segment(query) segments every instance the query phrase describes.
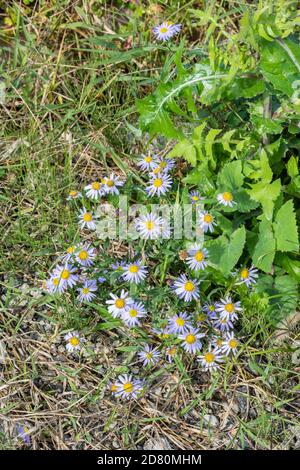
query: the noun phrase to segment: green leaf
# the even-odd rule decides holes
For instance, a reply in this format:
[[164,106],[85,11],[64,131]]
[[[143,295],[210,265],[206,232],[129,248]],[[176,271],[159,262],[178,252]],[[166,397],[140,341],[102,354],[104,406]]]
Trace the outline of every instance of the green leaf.
[[258,240],[256,244],[252,258],[253,258],[253,262],[256,267],[267,273],[270,273],[272,269],[272,264],[274,259],[275,253],[275,247],[276,245],[271,222],[264,218],[263,218],[259,225],[259,233]]
[[299,282],[300,282],[300,261],[292,259],[287,255],[279,253],[276,257],[276,262],[278,257],[278,264],[282,264],[281,265],[285,270],[290,275]]
[[234,200],[237,204],[236,209],[241,212],[249,212],[257,208],[259,204],[255,201],[251,199],[249,195],[245,189],[240,189],[234,193]]
[[292,178],[298,175],[299,174],[298,163],[298,158],[294,157],[296,156],[291,156],[287,164],[287,169],[288,175]]
[[262,41],[260,68],[265,78],[270,81],[276,90],[278,90],[291,97],[295,91],[293,85],[299,79],[300,67],[300,49],[298,44],[288,39],[283,40],[279,39],[271,42],[266,41]]
[[281,187],[281,183],[279,178],[277,180],[269,184],[264,183],[266,182],[261,182],[251,185],[251,189],[247,191],[251,198],[252,199],[260,203],[262,206],[264,214],[267,220],[271,220],[273,215],[274,203],[278,197],[280,193]]
[[236,160],[238,161],[233,161],[226,164],[224,166],[218,175],[217,181],[219,186],[221,190],[228,191],[233,191],[242,187],[244,179],[242,172],[242,164],[240,160]]
[[194,144],[187,139],[183,139],[175,145],[173,149],[169,152],[167,156],[171,158],[174,157],[182,157],[189,163],[193,166],[195,167],[197,162],[197,153]]
[[207,245],[209,252],[209,256],[210,262],[220,269],[225,275],[228,275],[234,267],[242,254],[245,243],[246,235],[246,231],[244,225],[236,230],[232,233],[229,240],[225,236],[221,236],[216,239],[212,241],[207,243]]
[[276,215],[274,224],[273,225],[276,243],[277,250],[282,251],[293,251],[298,252],[299,248],[298,235],[297,227],[296,218],[294,210],[293,201],[289,200],[279,209]]

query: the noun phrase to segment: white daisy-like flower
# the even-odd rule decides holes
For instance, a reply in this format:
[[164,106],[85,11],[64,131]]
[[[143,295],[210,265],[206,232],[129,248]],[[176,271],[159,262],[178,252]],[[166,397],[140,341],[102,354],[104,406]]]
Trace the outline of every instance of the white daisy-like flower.
[[217,198],[218,202],[226,207],[233,207],[234,203],[235,204],[237,203],[233,200],[233,196],[231,192],[225,191],[227,192],[219,193],[217,196]]
[[189,316],[186,312],[182,312],[169,318],[168,323],[169,321],[169,332],[174,335],[183,334],[191,328],[192,328],[192,325],[191,320]]
[[108,304],[108,310],[114,318],[119,317],[121,317],[131,306],[134,302],[129,296],[128,292],[122,289],[121,294],[118,296],[114,294],[110,293],[110,296],[112,299],[106,301],[106,304]]
[[241,282],[241,283],[245,283],[247,287],[249,287],[257,282],[258,274],[257,275],[258,270],[253,266],[252,266],[249,268],[243,267],[239,272],[239,278]]
[[142,266],[142,260],[139,260],[128,264],[123,267],[123,272],[121,276],[124,280],[129,282],[132,283],[138,284],[143,281],[146,277],[148,270],[145,266]]
[[185,274],[181,274],[174,282],[172,288],[178,296],[179,298],[184,300],[185,302],[189,302],[193,300],[198,300],[200,296],[199,293],[199,282],[193,279],[188,279],[186,275]]
[[213,326],[221,332],[225,332],[233,329],[234,327],[232,319],[226,318],[220,318],[220,316],[216,316],[216,318],[212,320]]
[[122,187],[124,184],[124,182],[120,180],[119,176],[115,175],[112,173],[111,175],[103,180],[104,184],[104,188],[106,193],[109,194],[114,194],[118,195],[119,193],[119,187]]
[[151,176],[150,181],[147,187],[146,188],[146,192],[152,197],[156,195],[160,197],[160,196],[164,195],[168,192],[172,185],[172,181],[169,175],[167,174],[156,174],[158,175],[153,175]]
[[117,390],[115,393],[116,396],[121,398],[130,400],[131,399],[136,399],[142,390],[143,389],[143,385],[142,381],[138,379],[134,379],[132,375],[125,374],[119,376],[117,381],[115,383]]
[[175,24],[169,21],[164,21],[164,22],[157,26],[153,28],[153,32],[158,40],[166,41],[170,39],[177,34],[178,34],[181,29],[181,24]]
[[238,340],[235,336],[233,332],[229,332],[231,333],[227,333],[222,345],[222,352],[227,355],[228,355],[233,352],[234,356],[237,352],[237,349],[239,345],[239,341]]
[[96,296],[95,292],[97,289],[97,281],[95,280],[86,280],[83,285],[83,286],[77,289],[78,293],[79,293],[78,298],[80,302],[85,302],[83,301],[91,302]]
[[138,356],[140,360],[143,364],[143,366],[152,365],[152,366],[159,362],[161,356],[160,352],[156,349],[146,344],[143,351],[138,352]]
[[194,245],[191,249],[188,250],[188,256],[186,259],[186,261],[189,266],[192,270],[202,270],[206,268],[207,264],[206,260],[208,257],[208,250],[204,248],[202,248],[198,245]]
[[144,318],[147,314],[146,310],[142,302],[133,302],[130,306],[122,315],[122,319],[127,326],[131,328],[137,326],[141,326],[140,319]]
[[216,334],[212,336],[210,341],[211,347],[214,347],[218,349],[222,350],[222,346],[223,346],[226,340],[226,337],[223,335],[216,335]]
[[82,208],[80,211],[78,216],[80,228],[83,229],[86,227],[91,230],[95,230],[96,228],[95,220],[96,216],[93,215],[91,211],[89,211],[85,208]]
[[82,197],[82,193],[76,190],[71,190],[68,195],[67,200],[72,200],[77,199]]
[[72,332],[70,332],[65,335],[64,338],[66,342],[66,350],[69,352],[79,351],[81,348],[83,341],[84,343],[84,338],[81,337],[79,333],[80,332],[74,331]]
[[152,171],[153,175],[157,175],[161,173],[167,173],[174,167],[175,163],[175,161],[170,159],[164,159],[163,157],[159,156],[158,155],[155,159],[155,166]]
[[161,339],[165,339],[169,338],[170,334],[168,322],[164,322],[166,323],[163,323],[157,327],[153,328],[152,331]]
[[192,204],[198,204],[205,198],[201,197],[201,196],[199,192],[195,190],[194,190],[189,193],[189,197]]
[[142,171],[149,171],[153,170],[156,166],[157,165],[156,160],[156,155],[151,156],[150,154],[146,155],[143,155],[141,159],[139,161],[138,159],[137,165],[140,167]]
[[220,366],[219,364],[223,361],[221,349],[215,348],[213,350],[211,346],[209,346],[207,351],[197,358],[197,359],[200,363],[202,366],[202,368],[210,372],[218,370]]
[[67,285],[58,275],[52,274],[49,279],[46,280],[46,290],[50,293],[52,294],[57,293],[61,293],[65,291],[67,287]]
[[85,267],[88,267],[93,265],[94,264],[94,260],[96,256],[96,251],[94,248],[89,245],[84,245],[80,247],[79,247],[77,251],[76,252],[76,261],[81,265]]
[[199,212],[199,221],[200,227],[205,233],[209,231],[209,232],[213,233],[214,231],[214,226],[218,225],[217,224],[213,215],[207,211],[201,211],[203,212]]
[[63,260],[61,261],[67,262],[74,258],[77,247],[74,245],[70,245],[66,250],[65,255],[64,253],[61,259]]
[[95,181],[88,185],[84,188],[86,195],[89,199],[96,200],[98,199],[106,193],[105,180],[101,181]]
[[147,239],[156,239],[160,237],[162,229],[163,221],[161,217],[159,217],[153,213],[148,214],[139,216],[136,220],[136,229],[142,238]]
[[177,347],[174,345],[169,347],[166,350],[166,354],[168,362],[173,362],[175,355],[176,357],[177,351]]
[[57,265],[55,269],[53,271],[54,276],[58,277],[63,282],[69,287],[72,287],[77,284],[77,283],[79,279],[78,275],[74,274],[76,273],[76,268],[69,264],[64,264],[66,265]]
[[230,296],[226,296],[226,298],[225,299],[221,299],[220,301],[216,303],[216,311],[219,315],[220,319],[229,319],[232,321],[236,320],[238,317],[238,312],[242,312],[241,302],[233,302]]
[[186,351],[194,355],[197,351],[202,349],[202,345],[201,338],[205,337],[205,334],[201,333],[198,329],[192,328],[190,330],[179,336],[179,339],[183,340],[182,341],[182,345],[185,350]]

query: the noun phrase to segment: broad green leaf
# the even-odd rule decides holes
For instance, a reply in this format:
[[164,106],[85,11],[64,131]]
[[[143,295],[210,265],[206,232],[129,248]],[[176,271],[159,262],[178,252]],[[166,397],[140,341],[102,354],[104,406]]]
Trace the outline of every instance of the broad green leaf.
[[273,224],[277,250],[282,251],[293,251],[297,252],[299,249],[298,234],[297,227],[296,218],[294,210],[293,201],[289,200],[279,209],[276,215],[274,224]]
[[236,203],[236,209],[241,212],[249,212],[257,208],[259,204],[255,201],[251,199],[249,195],[245,189],[241,189],[234,192],[234,200]]
[[299,173],[298,162],[298,158],[294,157],[296,156],[291,156],[287,164],[287,169],[288,175],[292,178],[298,175]]
[[182,157],[189,163],[193,166],[195,167],[196,166],[197,158],[197,153],[194,144],[187,139],[183,139],[175,145],[173,149],[169,152],[167,156],[171,158],[174,157]]
[[[213,162],[214,162],[213,150],[213,145],[215,142],[216,137],[219,135],[222,130],[223,129],[211,129],[208,133],[205,139],[205,150],[208,158]],[[215,164],[213,164],[213,167],[215,167]]]
[[276,245],[271,222],[264,218],[259,225],[259,233],[258,240],[256,244],[252,258],[253,258],[253,262],[256,267],[267,273],[270,273],[272,269],[272,264],[274,259],[275,253],[275,249]]
[[229,274],[234,267],[238,261],[242,254],[245,243],[246,237],[246,231],[244,225],[236,230],[232,233],[225,249],[221,256],[219,264],[221,269],[225,274]]
[[219,186],[221,190],[227,191],[231,191],[238,190],[243,186],[244,177],[242,171],[242,164],[240,160],[236,160],[238,161],[233,161],[226,164],[224,166],[218,175],[217,181]]
[[279,39],[271,42],[266,41],[262,41],[261,54],[261,60],[259,66],[265,78],[270,81],[276,90],[278,90],[291,97],[294,92],[293,84],[299,79],[300,69],[300,48],[298,44],[288,39],[283,40]]
[[266,182],[261,182],[251,185],[251,189],[247,191],[251,198],[252,199],[260,203],[262,206],[264,214],[267,220],[271,220],[273,215],[274,203],[278,197],[280,193],[281,187],[281,183],[279,178],[277,180],[269,184],[264,183]]

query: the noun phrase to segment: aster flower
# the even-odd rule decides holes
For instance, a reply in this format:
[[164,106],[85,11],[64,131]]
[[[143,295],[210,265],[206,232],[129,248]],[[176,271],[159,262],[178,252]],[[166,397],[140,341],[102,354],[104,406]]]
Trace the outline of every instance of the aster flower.
[[123,399],[136,399],[141,391],[142,391],[143,385],[140,379],[133,379],[132,375],[125,374],[119,376],[118,379],[115,384],[118,390],[114,393],[117,397],[121,397]]
[[30,435],[30,431],[29,427],[25,425],[17,424],[16,426],[16,430],[17,438],[21,438],[25,445],[29,446],[31,443]]
[[185,274],[181,274],[174,282],[174,283],[172,287],[179,298],[184,300],[185,302],[189,302],[193,300],[198,300],[199,298],[199,282],[193,279],[188,279],[186,275]]
[[153,170],[156,166],[157,164],[155,160],[156,156],[157,155],[152,156],[149,154],[147,155],[143,155],[141,159],[139,160],[138,160],[137,164],[141,169],[143,171],[149,171]]
[[74,258],[76,250],[77,249],[75,245],[72,245],[67,248],[65,253],[62,257],[62,261],[67,262]]
[[258,277],[258,273],[257,275],[258,270],[253,266],[252,266],[249,268],[243,267],[239,272],[239,278],[241,282],[241,283],[245,283],[247,287],[249,287],[257,282],[256,280]]
[[133,302],[128,309],[122,315],[122,319],[127,326],[131,328],[131,327],[140,326],[140,319],[146,317],[147,313],[144,306],[142,302]]
[[123,271],[123,269],[126,264],[127,263],[123,260],[124,261],[116,261],[116,262],[111,264],[111,270],[112,268],[115,272],[116,271],[118,270]]
[[228,318],[220,318],[220,316],[216,314],[216,318],[212,320],[213,326],[221,332],[225,332],[229,330],[233,329],[234,325],[233,324],[233,320]]
[[97,289],[97,281],[95,280],[86,280],[83,285],[83,286],[77,289],[79,293],[78,298],[80,302],[85,302],[83,301],[91,302],[96,296],[96,294],[94,293]]
[[153,174],[156,175],[162,173],[167,173],[174,167],[175,163],[175,161],[170,159],[164,159],[163,157],[159,156],[158,155],[155,159],[155,165],[152,171]]
[[215,303],[211,303],[207,302],[203,305],[203,310],[206,312],[210,319],[215,318],[216,318],[216,308]]
[[58,275],[52,274],[49,279],[46,280],[46,290],[50,293],[52,294],[57,293],[61,293],[65,291],[67,287],[67,285]]
[[73,266],[69,264],[64,264],[66,265],[57,265],[55,269],[53,271],[54,276],[58,277],[59,279],[69,287],[73,287],[77,283],[79,279],[78,275],[75,274],[76,270],[77,269]]
[[201,211],[203,212],[199,212],[199,221],[200,227],[205,233],[209,231],[209,232],[213,233],[214,231],[214,226],[216,226],[217,225],[215,221],[214,216],[210,213],[206,211]]
[[91,230],[95,230],[96,228],[95,220],[96,216],[93,215],[92,212],[88,211],[87,210],[86,208],[82,208],[79,213],[78,218],[78,222],[79,224],[81,229],[83,229],[86,227]]
[[228,355],[232,352],[235,355],[237,353],[237,349],[239,344],[239,342],[235,336],[233,332],[229,332],[231,333],[227,333],[222,345],[222,352],[227,355]]
[[124,184],[125,183],[120,180],[119,176],[115,175],[112,173],[108,178],[104,178],[103,183],[104,181],[104,188],[106,193],[110,194],[114,194],[118,195],[119,193],[119,187],[123,186]]
[[111,380],[108,384],[108,388],[112,394],[112,395],[116,395],[116,394],[118,390],[118,388],[115,382],[111,382]]
[[107,279],[105,277],[101,276],[97,278],[97,282],[100,284],[101,284],[105,283]]
[[201,248],[199,245],[195,245],[190,249],[188,251],[188,256],[186,260],[187,263],[191,269],[196,270],[204,270],[207,265],[207,264],[206,260],[208,256],[208,252],[205,248]]
[[194,190],[189,193],[189,197],[192,204],[198,204],[205,198],[201,197],[201,196],[199,192],[195,190]]
[[182,345],[185,350],[186,351],[194,355],[197,351],[202,349],[202,345],[201,338],[205,337],[205,334],[201,333],[198,329],[192,328],[190,330],[179,336],[179,339],[183,340],[182,341]]
[[140,360],[143,364],[143,366],[152,365],[152,366],[159,362],[160,358],[160,352],[156,349],[146,344],[143,350],[138,353],[138,356]]
[[156,195],[159,197],[166,194],[168,192],[172,185],[172,181],[169,175],[167,174],[156,174],[158,175],[153,175],[151,176],[150,181],[147,187],[146,188],[147,193],[152,197]]
[[142,238],[147,239],[156,239],[160,237],[162,229],[163,222],[162,218],[158,216],[151,212],[150,214],[142,215],[136,219],[136,229]]
[[220,302],[216,303],[216,310],[219,314],[220,319],[229,319],[232,321],[236,320],[238,317],[237,311],[238,312],[242,311],[241,304],[241,302],[233,302],[230,296],[226,296],[226,298],[225,299],[221,299]]
[[173,316],[168,320],[169,322],[169,332],[174,335],[183,334],[187,331],[192,327],[190,316],[185,312]]
[[128,264],[124,266],[123,271],[122,278],[126,281],[130,281],[128,282],[133,283],[138,284],[144,280],[146,276],[148,271],[146,267],[142,265],[142,260],[138,260],[138,261],[131,263]]
[[82,193],[76,190],[71,190],[68,195],[67,200],[72,200],[77,199],[82,197]]
[[168,362],[172,362],[177,353],[177,347],[174,345],[169,347],[166,350],[166,354]]
[[218,348],[213,349],[209,346],[207,351],[200,356],[197,359],[205,370],[210,372],[215,371],[220,367],[219,363],[223,362],[221,349],[216,349]]
[[104,180],[100,182],[98,181],[92,182],[92,183],[86,186],[85,186],[84,190],[86,191],[86,195],[89,199],[96,200],[98,199],[106,193],[105,180]]
[[218,349],[222,350],[222,345],[223,347],[225,340],[226,342],[226,337],[222,335],[213,335],[211,338],[210,345],[211,343],[211,347],[214,347]]
[[226,192],[220,193],[217,195],[217,198],[218,202],[226,207],[233,207],[234,203],[235,204],[237,203],[233,200],[233,196],[231,192]]
[[172,22],[168,21],[164,21],[164,22],[157,26],[153,28],[153,32],[157,39],[162,41],[166,41],[170,39],[177,34],[178,34],[181,29],[181,24],[173,24]]
[[134,302],[129,296],[128,292],[122,289],[121,294],[118,296],[114,294],[110,293],[110,296],[112,299],[106,301],[106,304],[108,304],[108,309],[109,313],[111,313],[114,318],[122,316],[131,306]]
[[84,340],[77,331],[72,331],[74,332],[70,332],[65,335],[64,338],[66,342],[66,350],[69,352],[79,351]]
[[94,260],[96,256],[96,250],[92,247],[89,246],[91,245],[84,245],[80,247],[79,247],[77,252],[76,253],[76,261],[80,264],[85,267],[89,267],[93,265],[94,264]]
[[159,338],[163,339],[167,339],[170,335],[171,334],[169,328],[169,326],[167,322],[166,322],[164,323],[163,323],[157,327],[153,328],[152,330]]

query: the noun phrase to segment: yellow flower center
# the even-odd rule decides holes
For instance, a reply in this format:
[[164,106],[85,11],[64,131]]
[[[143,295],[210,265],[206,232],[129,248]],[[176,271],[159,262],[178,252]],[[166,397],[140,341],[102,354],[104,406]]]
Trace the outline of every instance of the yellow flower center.
[[146,158],[144,159],[146,163],[151,163],[152,161],[152,157],[150,156],[146,156],[148,157],[144,157]]
[[154,222],[152,221],[148,221],[147,220],[146,225],[147,230],[153,230],[154,228]]
[[207,352],[206,354],[205,352],[204,358],[207,363],[211,363],[214,362],[215,358],[215,355],[213,353],[209,352]]
[[153,172],[156,176],[159,172],[160,174],[161,169],[159,165],[158,167],[153,170]]
[[78,345],[80,341],[79,340],[78,338],[74,336],[75,337],[71,337],[69,341],[71,345],[75,347],[76,346]]
[[78,193],[78,191],[74,190],[73,190],[69,192],[69,196],[72,197],[76,197]]
[[53,278],[52,282],[54,286],[57,286],[59,283],[59,278]]
[[130,309],[129,313],[130,317],[134,318],[135,317],[139,314],[138,313],[136,309]]
[[195,286],[193,282],[189,281],[188,280],[185,284],[185,286],[184,286],[186,291],[189,292],[191,292],[195,290]]
[[124,308],[125,304],[125,303],[124,299],[117,299],[115,302],[115,306],[120,309],[123,308]]
[[61,274],[61,278],[65,280],[67,280],[70,276],[70,271],[66,269],[64,269]]
[[240,272],[240,275],[242,279],[247,279],[249,276],[249,270],[247,268],[243,268]]
[[145,354],[145,355],[148,360],[152,359],[152,353],[150,352],[148,353]]
[[214,305],[210,305],[209,308],[210,312],[214,312],[215,310],[215,309]]
[[123,389],[125,393],[131,393],[133,390],[133,384],[129,382],[123,384]]
[[109,187],[113,187],[114,185],[114,181],[109,179],[106,181],[106,185]]
[[139,266],[135,265],[131,265],[129,268],[129,272],[132,273],[137,273],[139,270]]
[[197,251],[195,255],[194,254],[195,259],[197,262],[201,262],[204,258],[204,256],[203,252],[199,251]]
[[176,324],[181,327],[185,325],[185,321],[184,319],[179,317],[179,318],[176,319]]
[[167,163],[168,162],[162,161],[159,166],[160,166],[160,168],[164,169],[166,167]]
[[88,294],[90,291],[90,289],[86,287],[87,288],[83,288],[82,291],[83,294]]
[[154,187],[158,188],[162,186],[163,182],[164,181],[160,178],[156,178],[154,181],[153,186],[154,184]]
[[174,345],[174,347],[169,348],[167,352],[169,354],[167,355],[174,356],[176,354],[177,350],[177,349]]
[[234,349],[235,348],[237,347],[238,343],[239,342],[235,339],[231,339],[228,344],[230,348]]
[[223,344],[223,340],[220,338],[219,337],[216,341],[217,346],[221,347]]
[[199,200],[199,197],[195,195],[193,197],[192,195],[192,200],[196,202],[197,201]]
[[213,216],[209,214],[205,214],[204,217],[204,222],[207,223],[211,223],[213,220]]
[[225,308],[225,310],[229,313],[235,312],[234,311],[234,307],[233,303],[227,303],[224,308]]
[[116,392],[117,390],[117,386],[114,384],[112,384],[111,387],[111,392]]
[[96,191],[100,189],[101,185],[99,182],[93,182],[91,185],[93,190],[97,190]]
[[186,343],[190,344],[194,344],[196,341],[196,336],[193,334],[188,334],[185,339]]
[[71,247],[68,247],[66,251],[67,251],[68,254],[73,254],[75,250],[75,247],[73,246],[69,246]]
[[223,199],[228,202],[233,200],[233,196],[232,193],[228,192],[224,192],[223,195]]
[[88,252],[86,250],[82,250],[81,252],[80,250],[78,257],[79,255],[80,260],[86,260],[88,257]]
[[168,29],[167,27],[162,27],[161,29],[160,27],[160,32],[164,34],[165,33],[169,30]]
[[86,222],[91,222],[92,220],[92,214],[88,212],[87,212],[83,214],[83,220]]

